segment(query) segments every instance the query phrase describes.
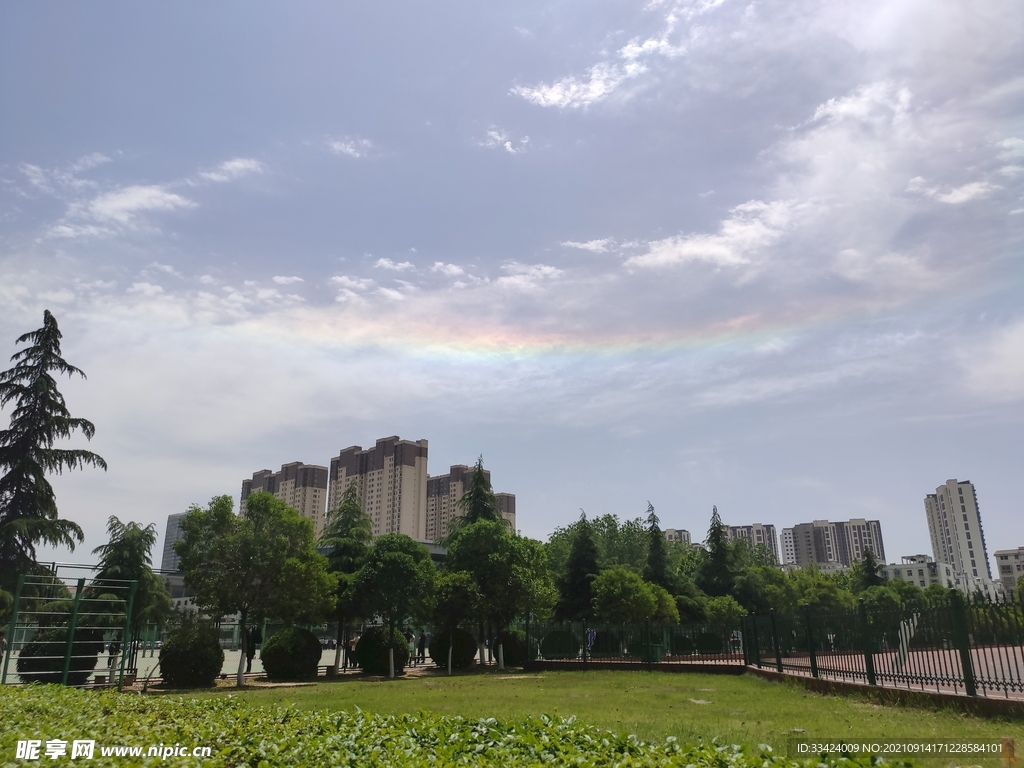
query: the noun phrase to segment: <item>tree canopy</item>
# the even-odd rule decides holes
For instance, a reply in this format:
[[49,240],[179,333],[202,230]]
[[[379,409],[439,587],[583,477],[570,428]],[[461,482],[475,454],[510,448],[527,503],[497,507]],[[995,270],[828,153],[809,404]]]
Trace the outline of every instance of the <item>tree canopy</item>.
[[560,620],[584,620],[593,617],[593,598],[592,583],[599,573],[598,551],[591,526],[583,512],[575,527],[570,550],[564,571],[558,578],[557,587],[559,595],[554,617]]
[[[186,585],[194,592],[194,604],[215,616],[239,614],[242,627],[253,621],[269,618],[288,623],[318,623],[334,607],[338,580],[327,569],[327,559],[315,549],[312,523],[282,501],[265,492],[258,492],[246,498],[246,516],[234,515],[232,499],[228,496],[215,497],[206,508],[193,506],[181,521],[182,539],[173,546],[180,557]],[[243,631],[237,682],[242,687],[246,639]]]
[[84,539],[81,529],[76,523],[59,518],[55,494],[45,475],[90,466],[106,469],[105,459],[89,450],[54,448],[55,443],[79,433],[90,441],[96,431],[94,425],[85,419],[72,417],[53,377],[61,375],[86,377],[84,373],[61,357],[61,334],[55,317],[47,310],[44,314],[42,327],[19,337],[15,343],[30,345],[14,353],[11,359],[16,365],[0,374],[0,407],[13,403],[8,429],[0,431],[0,582],[0,588],[10,589],[19,574],[30,570],[35,561],[36,546],[40,543],[73,548]]

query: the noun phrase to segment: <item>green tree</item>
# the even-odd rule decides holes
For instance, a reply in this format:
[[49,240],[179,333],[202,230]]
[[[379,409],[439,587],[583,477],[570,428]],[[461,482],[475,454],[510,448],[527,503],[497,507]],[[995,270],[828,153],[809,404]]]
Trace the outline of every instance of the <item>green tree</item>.
[[[182,539],[173,546],[180,557],[186,585],[193,591],[195,605],[216,617],[238,614],[241,628],[268,618],[287,623],[318,623],[333,609],[338,581],[328,570],[327,559],[316,550],[312,523],[282,501],[268,493],[258,492],[246,498],[246,516],[235,516],[231,496],[215,497],[206,508],[192,506],[181,522]],[[246,632],[241,631],[242,646],[237,674],[237,686],[244,687]]]
[[[369,552],[365,563],[358,573],[356,587],[364,597],[366,614],[379,616],[387,627],[389,642],[393,644],[397,629],[407,618],[425,619],[431,613],[435,578],[435,569],[427,548],[405,535],[392,533],[379,537]],[[394,676],[393,661],[390,675]]]
[[337,621],[336,648],[334,667],[336,673],[339,665],[342,649],[347,647],[349,623],[360,615],[360,603],[356,575],[364,563],[372,540],[372,522],[361,506],[355,479],[347,486],[337,507],[328,511],[325,528],[320,541],[320,547],[327,549],[329,569],[337,577],[338,585],[334,614]]
[[480,521],[498,522],[508,527],[509,523],[502,515],[499,508],[497,498],[492,489],[488,474],[483,467],[482,456],[479,456],[475,465],[466,491],[456,504],[462,514],[450,519],[448,534],[441,542],[446,545],[450,543],[453,537],[461,528]]
[[[454,632],[464,624],[473,620],[480,610],[481,594],[473,577],[468,572],[438,572],[435,582],[435,598],[433,616],[434,626],[449,632],[449,638],[454,637]],[[447,666],[449,676],[452,672],[452,648],[454,643],[449,640]]]
[[592,583],[599,573],[598,552],[591,527],[583,511],[575,528],[564,572],[559,575],[557,582],[559,597],[554,616],[559,620],[584,620],[593,617],[593,600]]
[[656,602],[656,606],[651,618],[652,621],[664,624],[678,624],[680,621],[680,615],[674,596],[664,588],[657,584],[648,583],[648,587],[654,597]]
[[766,614],[771,610],[781,613],[792,611],[796,605],[796,594],[793,584],[780,569],[763,565],[746,567],[736,578],[732,595],[747,611],[760,615]]
[[613,566],[606,569],[595,579],[593,584],[595,617],[603,622],[623,624],[644,622],[651,619],[658,607],[658,599],[647,583],[636,573],[622,566]]
[[854,563],[851,572],[852,588],[855,594],[862,592],[873,587],[883,586],[886,581],[884,573],[884,565],[877,562],[873,552],[868,548],[863,551],[862,559]]
[[[134,522],[123,523],[115,516],[109,516],[107,529],[109,542],[94,549],[92,554],[100,554],[98,569],[91,589],[99,594],[105,594],[105,590],[118,582],[137,581],[136,593],[132,602],[132,612],[130,624],[133,641],[138,639],[144,626],[152,623],[161,628],[172,612],[173,604],[163,581],[152,572],[151,551],[157,536],[155,524],[144,527]],[[125,598],[123,589],[110,593],[119,602]],[[134,668],[136,647],[133,642],[129,667]]]
[[649,583],[658,585],[666,590],[671,594],[675,592],[677,587],[677,581],[670,567],[669,560],[668,545],[663,532],[660,528],[659,519],[652,504],[648,502],[647,518],[648,548],[647,559],[643,572],[643,578]]
[[470,574],[479,586],[482,600],[476,619],[478,631],[478,643],[482,646],[484,639],[505,629],[514,619],[543,607],[553,595],[543,545],[512,533],[503,522],[481,520],[465,526],[456,532],[449,545],[446,566],[450,571],[464,571]]
[[727,528],[722,522],[716,507],[714,505],[706,541],[706,553],[695,577],[696,585],[711,597],[719,597],[731,594],[734,586],[735,574],[732,549],[729,544]]
[[815,609],[851,608],[856,606],[856,599],[851,592],[840,587],[836,580],[820,572],[816,565],[812,563],[799,570],[792,573],[790,578],[797,604],[807,605]]
[[747,612],[730,594],[709,599],[706,606],[707,623],[721,627],[729,627],[737,624]]
[[84,419],[71,417],[53,375],[86,376],[81,370],[61,358],[60,340],[62,335],[52,314],[47,309],[41,329],[20,336],[16,343],[30,343],[10,357],[15,366],[0,374],[0,408],[14,402],[8,430],[0,431],[0,531],[0,587],[11,591],[19,573],[30,571],[35,562],[36,546],[40,543],[73,548],[84,539],[80,527],[73,522],[59,518],[54,491],[45,475],[88,466],[106,468],[106,463],[98,454],[80,449],[60,449],[54,447],[55,442],[78,433],[91,440],[95,431],[94,424]]

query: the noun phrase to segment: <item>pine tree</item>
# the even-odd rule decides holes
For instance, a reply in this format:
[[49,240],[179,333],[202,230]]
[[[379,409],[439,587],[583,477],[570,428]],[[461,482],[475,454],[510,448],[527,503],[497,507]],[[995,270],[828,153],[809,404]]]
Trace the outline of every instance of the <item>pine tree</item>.
[[735,575],[731,548],[729,544],[727,529],[721,520],[716,505],[714,507],[705,544],[706,553],[696,575],[695,583],[710,597],[718,597],[730,594],[734,585]]
[[60,342],[62,335],[52,314],[46,310],[42,328],[17,338],[17,344],[31,344],[12,355],[14,367],[0,374],[0,407],[14,402],[9,428],[0,432],[0,540],[0,586],[10,586],[19,574],[31,568],[35,561],[36,546],[41,542],[54,546],[67,546],[71,549],[84,538],[81,528],[73,522],[59,518],[54,492],[45,475],[57,473],[90,465],[106,469],[106,462],[94,452],[78,449],[60,449],[52,447],[57,440],[70,438],[77,431],[90,440],[96,431],[92,422],[71,416],[52,374],[86,375],[61,357]]
[[559,598],[555,611],[556,618],[560,620],[584,620],[593,617],[593,598],[592,585],[594,580],[600,572],[598,560],[598,551],[591,525],[582,511],[578,522],[564,572],[557,582]]
[[456,534],[464,527],[479,521],[499,522],[508,525],[508,521],[503,517],[499,509],[497,498],[492,489],[489,478],[483,467],[481,455],[474,466],[468,488],[456,504],[462,514],[449,520],[447,535],[439,542],[447,546],[452,542]]
[[659,525],[660,521],[652,504],[648,501],[647,518],[646,518],[649,541],[647,561],[643,573],[643,579],[649,583],[660,585],[672,595],[676,590],[676,580],[671,572],[669,564],[668,545],[663,532]]

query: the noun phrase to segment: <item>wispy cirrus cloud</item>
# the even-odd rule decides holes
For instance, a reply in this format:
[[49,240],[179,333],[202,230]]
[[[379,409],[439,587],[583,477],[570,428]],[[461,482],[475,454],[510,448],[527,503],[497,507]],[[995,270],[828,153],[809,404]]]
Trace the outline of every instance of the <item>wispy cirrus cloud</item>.
[[415,268],[415,265],[408,261],[396,262],[389,258],[385,257],[379,259],[372,265],[376,268],[400,272],[410,270]]
[[353,158],[363,158],[373,153],[375,149],[375,145],[368,139],[356,137],[345,137],[338,139],[331,139],[326,142],[327,149],[332,153],[339,156],[345,156]]
[[265,172],[265,166],[259,161],[249,158],[236,158],[224,162],[211,171],[200,172],[199,176],[205,180],[217,182],[228,182],[251,174]]
[[530,144],[529,136],[525,136],[515,141],[507,132],[497,127],[492,127],[487,131],[486,136],[479,144],[482,146],[490,148],[499,148],[510,154],[520,154],[526,151]]

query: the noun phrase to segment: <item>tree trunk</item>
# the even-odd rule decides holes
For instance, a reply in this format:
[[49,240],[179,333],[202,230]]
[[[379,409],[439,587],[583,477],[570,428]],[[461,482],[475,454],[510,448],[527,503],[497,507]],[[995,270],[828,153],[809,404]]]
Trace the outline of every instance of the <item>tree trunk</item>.
[[497,652],[498,664],[498,670],[505,670],[504,662],[503,653],[503,644],[498,644]]
[[452,673],[452,657],[453,643],[452,641],[455,633],[451,632],[450,634],[449,645],[447,656],[447,667],[449,677]]
[[394,651],[393,646],[389,646],[389,678],[393,679],[395,676]]
[[486,663],[485,647],[484,644],[485,630],[483,622],[479,622],[479,626],[478,641],[479,663],[482,668]]
[[343,624],[339,616],[339,619],[336,634],[336,652],[333,666],[334,670],[334,675],[337,676],[339,668],[342,651],[343,642]]
[[241,651],[238,664],[236,680],[236,687],[240,688],[245,687],[244,673],[247,654],[247,646],[248,642],[247,631],[247,611],[242,610],[240,614],[240,647]]

